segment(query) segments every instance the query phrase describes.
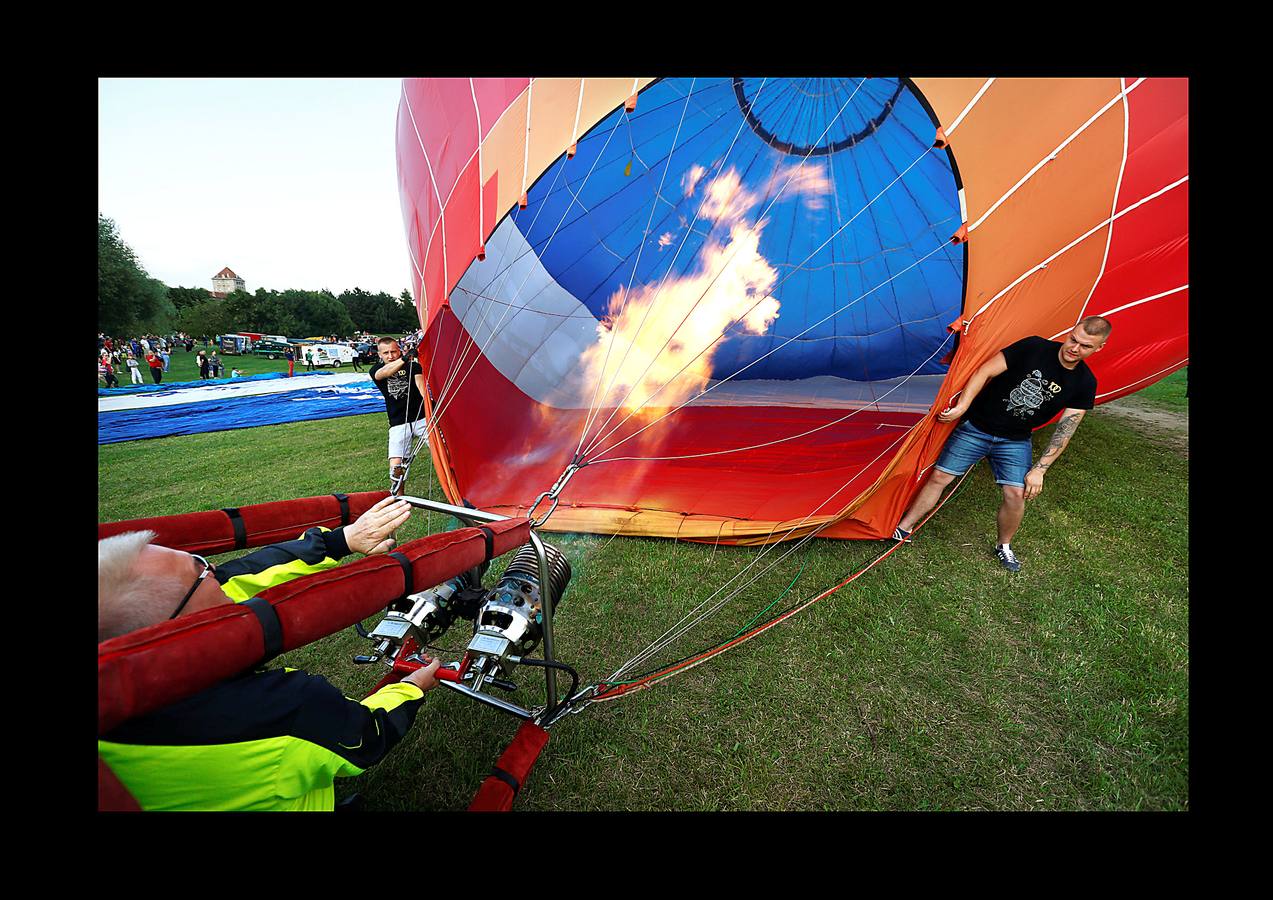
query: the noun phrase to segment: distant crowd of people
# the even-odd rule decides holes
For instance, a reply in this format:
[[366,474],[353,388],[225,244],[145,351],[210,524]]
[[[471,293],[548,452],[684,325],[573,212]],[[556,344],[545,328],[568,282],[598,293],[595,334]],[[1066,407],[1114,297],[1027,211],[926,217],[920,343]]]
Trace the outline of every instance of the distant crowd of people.
[[165,337],[148,334],[127,339],[122,339],[98,333],[98,379],[108,387],[119,387],[118,373],[127,369],[131,384],[145,384],[142,374],[143,362],[149,371],[155,384],[162,383],[164,373],[169,371],[172,352],[179,346],[188,351],[193,350],[193,341],[186,335],[182,334]]
[[[172,354],[178,349],[195,353],[195,340],[185,333],[162,336],[149,334],[123,339],[98,333],[98,383],[108,388],[120,387],[120,376],[126,369],[131,385],[144,385],[143,366],[149,371],[154,384],[161,384],[165,373],[169,373]],[[225,366],[216,349],[198,349],[197,356],[199,379],[204,380],[225,377]],[[240,377],[243,373],[234,367],[229,377]],[[205,341],[205,346],[211,347],[211,341]]]
[[[164,374],[169,373],[172,353],[179,349],[189,353],[195,352],[196,341],[184,333],[162,336],[149,334],[123,339],[98,333],[98,383],[108,388],[120,387],[123,372],[127,371],[130,384],[144,385],[143,372],[148,370],[154,384],[162,384]],[[196,357],[199,380],[206,380],[226,377],[226,367],[210,339],[204,338]],[[362,362],[374,359],[376,336],[360,336],[328,339],[328,343],[345,345],[353,350],[352,366],[355,372],[363,371]],[[288,376],[294,375],[296,361],[304,362],[308,371],[314,371],[319,363],[317,352],[312,346],[299,345],[286,349],[284,357],[288,362]],[[233,366],[228,377],[242,377],[244,372]]]

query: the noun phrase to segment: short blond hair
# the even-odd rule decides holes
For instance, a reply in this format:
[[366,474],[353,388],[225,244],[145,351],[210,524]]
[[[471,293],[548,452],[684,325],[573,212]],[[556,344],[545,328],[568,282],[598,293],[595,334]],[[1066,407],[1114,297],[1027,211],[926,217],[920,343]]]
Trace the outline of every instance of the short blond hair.
[[1099,316],[1087,316],[1078,323],[1090,337],[1104,338],[1108,336],[1112,330],[1112,325],[1106,318]]

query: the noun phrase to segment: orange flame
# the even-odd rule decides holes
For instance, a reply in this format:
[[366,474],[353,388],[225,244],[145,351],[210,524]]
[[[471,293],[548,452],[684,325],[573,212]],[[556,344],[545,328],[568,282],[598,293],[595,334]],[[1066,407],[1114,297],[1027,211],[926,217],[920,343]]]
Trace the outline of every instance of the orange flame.
[[[727,228],[728,238],[708,237],[691,272],[659,282],[635,287],[627,294],[622,288],[609,298],[606,318],[597,326],[597,341],[583,354],[586,384],[601,384],[600,406],[619,407],[641,419],[656,415],[646,404],[663,409],[678,406],[702,391],[709,383],[714,353],[722,334],[730,327],[752,334],[763,334],[779,315],[780,301],[769,294],[777,281],[777,271],[759,251],[759,243],[768,220],[762,217],[749,226],[745,214],[763,199],[761,193],[747,189],[736,170],[730,167],[709,183],[703,193],[698,219]],[[817,210],[830,186],[825,174],[818,168],[793,167],[776,171],[766,188],[802,198],[809,207]],[[707,171],[695,164],[681,180],[686,198],[697,193]],[[669,231],[658,238],[660,250],[669,245],[674,237]],[[680,231],[689,225],[682,217]]]

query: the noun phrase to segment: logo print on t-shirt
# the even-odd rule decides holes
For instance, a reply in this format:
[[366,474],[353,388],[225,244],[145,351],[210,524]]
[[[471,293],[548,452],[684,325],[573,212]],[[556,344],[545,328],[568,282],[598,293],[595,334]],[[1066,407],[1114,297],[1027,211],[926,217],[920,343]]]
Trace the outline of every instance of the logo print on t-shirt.
[[395,399],[402,399],[408,395],[410,384],[409,380],[405,372],[400,372],[386,379],[386,385],[390,396]]
[[1040,370],[1036,369],[1031,374],[1026,376],[1019,385],[1010,392],[1007,402],[1007,411],[1020,418],[1026,418],[1034,415],[1047,397],[1044,391],[1049,382],[1044,379]]

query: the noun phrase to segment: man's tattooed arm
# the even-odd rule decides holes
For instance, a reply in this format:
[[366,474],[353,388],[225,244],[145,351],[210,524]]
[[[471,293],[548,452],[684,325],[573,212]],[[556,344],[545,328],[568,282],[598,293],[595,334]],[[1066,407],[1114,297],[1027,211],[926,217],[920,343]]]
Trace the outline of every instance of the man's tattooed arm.
[[1035,467],[1045,471],[1059,458],[1085,415],[1086,410],[1076,409],[1067,409],[1056,426],[1050,441]]

